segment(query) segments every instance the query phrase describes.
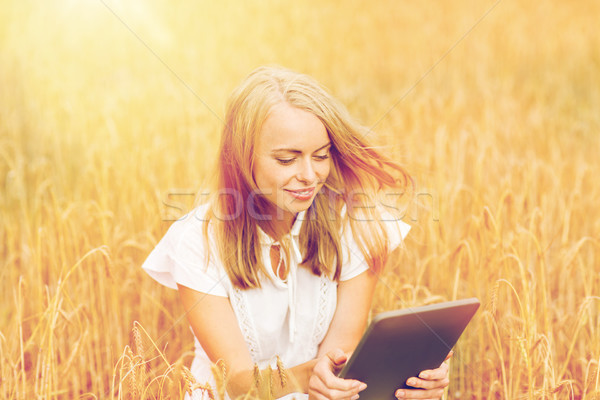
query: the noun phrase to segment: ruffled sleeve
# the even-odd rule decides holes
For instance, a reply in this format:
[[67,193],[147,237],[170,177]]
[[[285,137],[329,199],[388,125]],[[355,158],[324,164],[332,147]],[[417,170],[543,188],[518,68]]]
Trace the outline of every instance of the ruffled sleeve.
[[[369,268],[366,260],[352,235],[352,230],[347,223],[342,239],[342,253],[344,257],[344,261],[342,265],[342,271],[340,277],[340,281],[345,281],[356,277]],[[390,252],[399,247],[408,233],[411,227],[407,224],[388,213],[381,213],[382,221],[388,235],[389,250]]]
[[177,283],[200,292],[219,296],[228,297],[228,287],[229,279],[217,258],[212,253],[207,264],[207,259],[210,250],[206,248],[203,229],[205,210],[200,208],[188,214],[172,224],[165,235],[153,250],[141,267],[154,279],[163,285],[177,290]]

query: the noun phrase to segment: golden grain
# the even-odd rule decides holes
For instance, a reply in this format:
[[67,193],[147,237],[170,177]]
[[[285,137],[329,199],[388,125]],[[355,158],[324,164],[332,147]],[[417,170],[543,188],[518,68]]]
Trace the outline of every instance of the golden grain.
[[225,363],[223,360],[219,360],[211,366],[211,371],[213,376],[215,380],[215,388],[217,392],[218,398],[221,400],[225,400],[225,393],[227,385],[227,372]]
[[277,370],[279,374],[281,386],[283,389],[287,384],[287,373],[285,369],[284,365],[279,355],[277,355],[276,358],[276,362]]
[[[222,398],[224,385],[214,393],[192,379],[188,366],[193,354],[193,339],[175,293],[152,282],[138,267],[174,219],[191,209],[209,175],[228,92],[257,65],[276,63],[314,75],[348,106],[352,114],[374,130],[370,137],[409,169],[417,180],[416,200],[404,213],[404,220],[413,226],[403,253],[385,273],[375,295],[374,312],[476,295],[485,304],[455,349],[449,394],[471,399],[564,398],[597,399],[600,388],[600,231],[598,150],[600,146],[600,40],[596,29],[600,6],[595,0],[534,2],[527,0],[477,2],[466,0],[443,3],[348,0],[343,6],[331,1],[286,2],[266,1],[199,3],[152,0],[140,2],[58,0],[51,2],[1,2],[0,7],[0,382],[0,397],[10,400],[37,398],[179,398],[194,388]],[[278,359],[277,370],[283,386],[287,377]]]

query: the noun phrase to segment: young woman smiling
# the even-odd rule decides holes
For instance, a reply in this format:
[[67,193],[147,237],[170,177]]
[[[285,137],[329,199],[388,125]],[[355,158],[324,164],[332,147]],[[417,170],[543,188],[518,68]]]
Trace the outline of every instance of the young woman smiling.
[[[233,398],[253,391],[260,398],[357,399],[366,386],[363,382],[338,378],[336,374],[360,340],[366,325],[377,278],[392,251],[399,247],[410,227],[396,219],[390,218],[378,204],[378,195],[387,190],[405,191],[411,188],[411,179],[401,167],[370,146],[365,139],[367,131],[352,120],[343,106],[311,78],[282,68],[263,67],[256,70],[233,92],[228,103],[217,164],[214,194],[208,202],[173,224],[142,266],[158,282],[178,290],[195,338],[195,357],[190,369],[198,381],[215,385],[210,363],[223,362],[227,371],[227,396]],[[411,383],[419,389],[396,391],[398,398],[439,398],[448,383],[446,363],[437,369],[425,371]],[[195,399],[208,398],[204,391],[198,390],[191,395]]]

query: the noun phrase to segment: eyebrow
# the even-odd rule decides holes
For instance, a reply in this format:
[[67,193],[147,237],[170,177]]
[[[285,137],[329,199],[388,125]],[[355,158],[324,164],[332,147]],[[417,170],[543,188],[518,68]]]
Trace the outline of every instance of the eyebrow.
[[[294,149],[286,148],[278,148],[280,149],[275,149],[271,151],[272,154],[280,152],[287,152],[297,154],[302,154],[302,151]],[[331,146],[331,142],[328,142],[328,143],[321,147],[315,150],[313,153],[317,152]]]

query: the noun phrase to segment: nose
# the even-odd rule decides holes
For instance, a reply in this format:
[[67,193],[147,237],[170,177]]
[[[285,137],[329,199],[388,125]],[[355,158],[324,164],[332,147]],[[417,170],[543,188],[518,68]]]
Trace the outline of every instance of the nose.
[[316,174],[312,159],[308,158],[301,163],[299,163],[299,168],[297,172],[296,177],[300,182],[311,184],[316,180]]

